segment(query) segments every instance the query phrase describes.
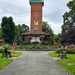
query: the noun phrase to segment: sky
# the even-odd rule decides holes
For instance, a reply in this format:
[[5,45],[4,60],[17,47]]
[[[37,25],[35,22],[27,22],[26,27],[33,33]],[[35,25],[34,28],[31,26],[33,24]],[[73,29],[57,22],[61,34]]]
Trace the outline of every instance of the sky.
[[[13,20],[14,21],[16,25],[21,24],[25,24],[29,26],[30,28],[30,7],[29,0],[0,0],[0,24],[2,21],[2,17],[7,16],[7,17],[12,16]],[[68,0],[44,0],[43,13],[42,12],[43,16],[42,19],[43,17],[43,21],[47,21],[48,23],[51,27],[55,35],[56,34],[61,33],[61,27],[63,23],[63,17],[62,17],[65,12],[69,10],[67,6],[65,5],[70,1]]]

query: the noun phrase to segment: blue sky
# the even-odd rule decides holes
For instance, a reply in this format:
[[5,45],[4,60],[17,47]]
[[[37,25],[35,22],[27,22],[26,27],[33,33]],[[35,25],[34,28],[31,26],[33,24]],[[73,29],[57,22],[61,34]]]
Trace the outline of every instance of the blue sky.
[[[29,0],[0,0],[0,22],[1,24],[2,17],[5,16],[12,16],[14,21],[16,25],[19,24],[25,24],[29,26],[30,26],[30,7]],[[43,21],[47,21],[48,23],[51,27],[55,35],[56,34],[61,33],[61,26],[63,23],[63,19],[62,14],[63,16],[64,12],[68,11],[68,9],[66,5],[69,1],[70,0],[44,0],[43,13]]]

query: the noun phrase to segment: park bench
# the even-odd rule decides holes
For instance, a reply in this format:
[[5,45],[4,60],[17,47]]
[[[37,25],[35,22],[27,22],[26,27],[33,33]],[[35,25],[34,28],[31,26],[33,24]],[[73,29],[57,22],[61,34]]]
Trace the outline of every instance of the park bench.
[[59,50],[58,57],[60,57],[61,59],[66,58],[67,60],[67,51],[65,50],[61,50],[60,52]]
[[8,51],[3,50],[2,53],[2,59],[4,57],[8,58],[9,56],[11,59],[12,55],[11,57],[11,52],[7,50]]

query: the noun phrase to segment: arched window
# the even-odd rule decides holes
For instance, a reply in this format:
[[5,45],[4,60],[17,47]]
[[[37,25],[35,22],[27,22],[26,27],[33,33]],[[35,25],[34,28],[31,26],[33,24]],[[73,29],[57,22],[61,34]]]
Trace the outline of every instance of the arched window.
[[34,20],[34,25],[38,25],[38,20]]

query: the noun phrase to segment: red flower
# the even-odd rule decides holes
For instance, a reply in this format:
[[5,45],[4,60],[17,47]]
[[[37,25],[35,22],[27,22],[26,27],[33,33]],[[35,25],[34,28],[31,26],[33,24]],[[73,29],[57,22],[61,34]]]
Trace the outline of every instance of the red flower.
[[43,39],[46,37],[43,35],[39,36]]

